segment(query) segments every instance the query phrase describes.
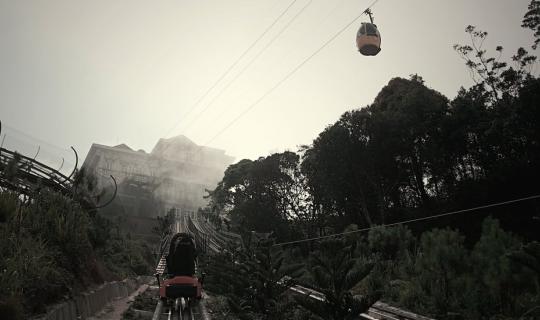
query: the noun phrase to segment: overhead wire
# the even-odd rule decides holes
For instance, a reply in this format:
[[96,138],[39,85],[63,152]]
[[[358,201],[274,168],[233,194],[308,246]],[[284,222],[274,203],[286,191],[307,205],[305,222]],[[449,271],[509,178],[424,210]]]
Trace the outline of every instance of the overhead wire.
[[326,41],[317,49],[303,60],[280,80],[276,83],[260,97],[255,101],[251,104],[236,117],[231,121],[223,128],[205,143],[206,145],[212,142],[245,115],[255,107],[268,96],[278,88],[308,62],[330,44],[334,40],[340,35],[361,17],[365,12],[376,4],[380,0],[375,0],[360,14],[355,17],[348,23]]
[[3,126],[11,131],[13,131],[29,140],[33,140],[38,142],[43,145],[43,144],[56,149],[60,151],[70,151],[70,149],[68,148],[61,147],[57,145],[51,143],[40,138],[38,138],[25,132],[6,124],[3,124]]
[[[298,65],[293,69],[283,78],[258,99],[253,103],[238,116],[230,122],[216,134],[210,139],[205,142],[200,146],[205,146],[209,144],[213,141],[218,137],[248,112],[256,106],[265,98],[299,70],[303,66],[308,62],[341,34],[361,17],[366,11],[374,6],[379,0],[374,1],[370,3],[371,4],[352,20],[343,27],[335,34],[331,37],[320,47],[307,57]],[[205,148],[201,147],[194,153],[200,153]],[[288,10],[294,2],[285,9]],[[260,40],[261,36],[255,41]],[[274,23],[270,26],[272,26],[276,23]],[[269,27],[265,32],[268,31]]]
[[316,237],[308,238],[299,240],[277,243],[272,246],[281,246],[301,243],[321,240],[331,238],[342,237],[347,235],[359,233],[371,230],[375,228],[386,227],[391,227],[393,226],[407,224],[415,222],[429,220],[473,211],[505,205],[513,203],[531,200],[540,198],[540,193],[539,195],[535,195],[511,200],[493,203],[489,204],[465,209],[457,210],[439,214],[432,215],[424,217],[406,220],[398,222],[381,225],[372,227],[368,227],[351,231]]
[[233,78],[221,89],[217,95],[213,97],[211,101],[200,111],[190,123],[183,128],[186,130],[198,120],[202,114],[204,114],[223,93],[263,54],[284,32],[311,4],[314,0],[309,0],[280,30],[254,57],[243,67],[239,73]]
[[289,10],[298,0],[292,0],[291,2],[256,39],[220,76],[205,92],[190,108],[175,124],[166,134],[166,137],[200,104],[202,100],[206,98],[211,91],[226,77],[229,73],[251,50],[274,26]]
[[[48,166],[58,168],[58,164],[61,162],[60,169],[56,169],[62,172],[61,168],[65,165],[68,166],[63,170],[68,170],[67,168],[73,168],[76,164],[73,162],[65,159],[73,155],[71,149],[65,148],[39,138],[6,124],[3,125],[5,129],[1,139],[0,146],[13,150],[31,157],[32,152],[37,148],[38,152],[34,158],[39,155],[39,161]],[[11,132],[11,136],[7,134]]]
[[[345,0],[342,0],[337,2],[332,8],[332,9],[328,11],[324,18],[319,21],[319,25],[324,23],[329,17],[333,15],[336,10],[341,6],[342,6]],[[231,112],[230,111],[229,106],[228,106],[222,110],[222,112],[214,116],[213,120],[214,122],[218,119],[223,119],[223,118],[226,114]],[[303,33],[303,35],[299,37],[301,38],[305,38],[308,32],[312,32],[312,30],[308,30],[307,32]],[[282,58],[277,58],[278,61],[282,60],[287,54],[284,55],[280,57]]]

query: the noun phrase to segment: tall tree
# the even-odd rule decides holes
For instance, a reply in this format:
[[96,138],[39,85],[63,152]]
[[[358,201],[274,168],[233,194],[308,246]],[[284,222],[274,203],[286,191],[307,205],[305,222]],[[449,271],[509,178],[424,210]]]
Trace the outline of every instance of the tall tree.
[[471,257],[473,268],[475,278],[479,280],[476,285],[479,300],[477,304],[480,309],[478,314],[487,314],[491,313],[510,314],[515,313],[514,309],[518,304],[520,298],[520,293],[527,287],[530,282],[529,275],[524,276],[520,269],[512,268],[509,254],[513,251],[518,249],[519,241],[510,234],[502,230],[498,221],[488,216],[484,221],[482,227],[482,234],[480,239],[476,244],[472,252]]
[[[393,150],[393,157],[402,173],[406,175],[408,183],[401,188],[402,192],[409,195],[408,201],[413,205],[428,205],[431,197],[434,193],[440,178],[433,174],[438,171],[438,160],[444,153],[441,144],[443,137],[441,128],[448,109],[448,99],[441,94],[425,86],[421,77],[413,75],[411,80],[397,78],[390,81],[377,96],[370,108],[378,124],[381,140],[386,140],[385,147]],[[413,191],[412,195],[407,190]]]
[[262,157],[254,161],[244,160],[230,166],[226,171],[224,177],[215,190],[210,192],[210,205],[215,214],[226,214],[231,217],[233,228],[241,232],[274,232],[280,240],[291,236],[289,230],[289,221],[305,216],[307,211],[312,209],[309,195],[303,186],[304,180],[299,169],[300,156],[292,152],[286,152],[273,154],[267,157]]
[[411,80],[397,78],[391,80],[387,86],[383,88],[372,105],[362,109],[347,112],[334,124],[326,128],[315,140],[312,147],[307,150],[302,166],[313,194],[315,203],[322,205],[328,214],[337,217],[336,227],[342,228],[351,223],[362,225],[371,225],[375,223],[384,223],[395,218],[399,207],[415,208],[429,205],[432,197],[441,189],[446,173],[444,158],[444,136],[442,128],[447,116],[448,100],[441,94],[424,86],[422,79],[418,76],[413,76]]
[[522,27],[528,28],[534,31],[534,35],[535,39],[534,43],[532,47],[535,50],[540,42],[540,0],[531,0],[531,1],[528,7],[528,10],[524,16],[522,23]]
[[211,273],[207,282],[209,289],[216,293],[225,295],[233,311],[242,319],[279,319],[290,318],[290,313],[294,307],[293,301],[288,298],[287,292],[294,283],[294,279],[301,275],[303,265],[298,263],[286,264],[284,257],[284,253],[281,247],[274,246],[272,238],[258,241],[245,248],[239,249],[230,248],[219,254],[210,258],[209,269]]
[[446,229],[442,230],[437,229],[423,233],[420,242],[419,251],[414,265],[415,275],[411,277],[411,283],[406,293],[402,299],[406,305],[414,310],[444,318],[450,312],[460,312],[463,308],[464,295],[461,291],[464,287],[466,279],[464,277],[467,266],[468,254],[463,244],[464,237],[456,231]]

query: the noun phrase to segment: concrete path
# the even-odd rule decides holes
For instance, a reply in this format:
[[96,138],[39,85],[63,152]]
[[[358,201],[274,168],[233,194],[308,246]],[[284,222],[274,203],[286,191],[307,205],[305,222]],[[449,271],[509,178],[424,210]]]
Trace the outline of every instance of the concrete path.
[[104,309],[96,315],[92,317],[88,318],[88,320],[122,320],[122,314],[129,308],[130,304],[135,298],[135,297],[143,292],[149,287],[145,284],[140,287],[128,297],[116,300],[106,305]]

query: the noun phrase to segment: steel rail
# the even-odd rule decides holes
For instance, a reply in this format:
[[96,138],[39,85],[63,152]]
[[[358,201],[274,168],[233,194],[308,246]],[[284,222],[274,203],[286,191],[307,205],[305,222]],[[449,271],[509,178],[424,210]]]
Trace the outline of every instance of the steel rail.
[[[397,308],[381,302],[376,302],[365,312],[359,315],[360,319],[369,320],[434,320],[434,319],[412,313],[408,311]],[[216,237],[217,231],[212,229],[209,225],[203,223],[196,217],[184,215],[179,222],[182,222],[174,225],[180,230],[185,230],[192,235],[203,234],[208,237],[207,248],[212,252],[219,252],[224,245],[218,240],[220,237]],[[324,294],[313,289],[299,285],[289,287],[291,293],[308,297],[318,303],[325,303],[326,299]],[[164,269],[158,268],[160,267],[164,268],[164,263],[165,259],[163,255],[157,267],[162,273]],[[194,320],[193,311],[190,310],[192,316],[191,320]],[[183,320],[185,318],[178,318]]]
[[[195,320],[195,314],[193,310],[195,306],[191,301],[183,298],[178,298],[173,303],[167,304],[164,300],[160,299],[155,308],[152,320],[161,320],[166,315],[168,320]],[[170,244],[170,238],[165,237],[160,245],[162,247],[160,250],[161,256],[155,270],[155,275],[158,282],[158,286],[160,286],[160,282],[165,274],[166,268],[166,261]],[[173,234],[181,232],[185,232],[194,235],[195,238],[201,238],[202,236],[197,229],[191,231],[189,225],[190,217],[183,214],[172,223],[171,230]],[[201,242],[197,246],[205,245]],[[205,314],[205,312],[201,312],[201,314]]]

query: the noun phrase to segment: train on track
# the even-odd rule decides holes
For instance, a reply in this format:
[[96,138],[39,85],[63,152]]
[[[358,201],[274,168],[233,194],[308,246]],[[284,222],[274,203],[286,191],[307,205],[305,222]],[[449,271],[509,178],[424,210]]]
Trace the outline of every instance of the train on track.
[[191,234],[184,232],[178,232],[169,240],[167,253],[162,256],[160,261],[156,270],[156,276],[158,281],[160,302],[154,316],[154,320],[161,319],[163,306],[167,309],[167,319],[177,319],[181,320],[188,319],[195,319],[194,313],[194,309],[198,302],[202,297],[203,277],[196,276],[196,267],[197,249],[194,238]]

